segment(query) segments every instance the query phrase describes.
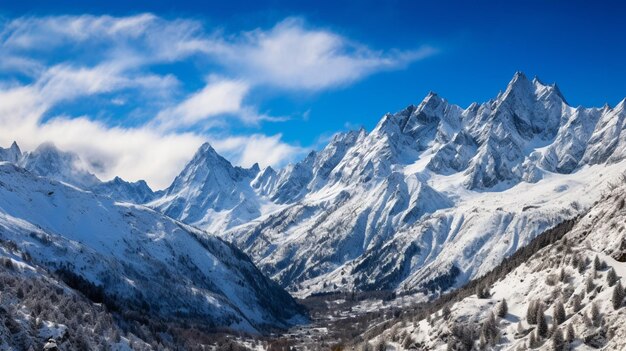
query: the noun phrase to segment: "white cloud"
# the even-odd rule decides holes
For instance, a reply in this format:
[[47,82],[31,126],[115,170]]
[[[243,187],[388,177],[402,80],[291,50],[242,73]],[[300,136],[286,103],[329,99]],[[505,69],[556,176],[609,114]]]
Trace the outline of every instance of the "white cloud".
[[217,151],[227,156],[231,156],[231,159],[237,164],[248,167],[258,162],[262,166],[277,166],[293,160],[298,156],[302,155],[308,149],[288,144],[281,141],[282,134],[270,136],[259,134],[244,136],[232,136],[219,139],[212,139],[211,143]]
[[[128,180],[144,179],[153,187],[157,189],[167,187],[202,143],[209,139],[218,152],[224,153],[234,164],[249,165],[257,162],[264,166],[270,165],[277,166],[299,154],[302,149],[283,142],[280,135],[270,136],[255,134],[248,136],[230,136],[222,137],[189,133],[164,133],[158,130],[144,126],[136,128],[111,127],[84,117],[77,118],[57,117],[42,123],[38,118],[39,112],[21,108],[20,103],[9,106],[0,103],[0,111],[5,111],[14,106],[18,106],[22,112],[27,112],[23,119],[12,113],[13,118],[4,118],[0,130],[0,144],[6,146],[16,139],[24,150],[33,150],[42,142],[51,141],[62,149],[75,151],[101,179],[110,179],[117,175]],[[6,97],[21,99],[21,104],[32,100],[30,95],[20,90],[0,94],[0,101]],[[36,118],[24,118],[29,115]]]
[[318,90],[350,83],[378,71],[402,68],[414,61],[430,56],[436,51],[432,48],[426,46],[416,50],[406,51],[395,51],[387,53],[374,50],[327,30],[307,28],[301,19],[289,18],[279,23],[269,31],[257,30],[243,34],[237,40],[219,39],[207,48],[206,52],[225,65],[252,81],[290,89]]
[[[0,22],[0,72],[9,76],[18,73],[23,77],[0,80],[0,144],[7,145],[15,139],[26,150],[32,150],[42,142],[52,141],[62,149],[76,151],[103,180],[118,175],[129,180],[144,179],[157,189],[167,186],[200,145],[206,140],[236,164],[247,166],[255,164],[278,166],[303,154],[305,148],[284,142],[280,134],[265,135],[257,129],[244,135],[232,135],[228,127],[237,121],[247,128],[258,128],[261,121],[281,121],[288,118],[264,113],[248,101],[255,91],[269,86],[290,90],[316,91],[348,84],[380,71],[401,68],[433,53],[432,49],[426,47],[415,50],[382,52],[367,47],[326,29],[312,28],[299,19],[289,18],[268,30],[259,29],[226,35],[220,29],[209,32],[202,22],[189,19],[164,19],[151,14],[140,14],[135,16],[121,17],[84,15],[66,16],[26,17]],[[151,117],[129,128],[122,117],[115,127],[86,116],[71,119],[71,110],[64,116],[44,116],[61,103],[89,99],[100,94],[108,94],[106,99],[113,107],[140,110],[137,115]],[[196,66],[199,76],[210,76],[201,89],[189,89],[174,75],[163,71],[164,65],[180,61]],[[93,111],[90,115],[97,116],[101,111]],[[153,65],[161,65],[159,70],[153,70]]]
[[167,129],[191,126],[212,117],[224,114],[233,114],[242,111],[243,107],[242,101],[249,91],[249,85],[242,81],[238,81],[223,79],[212,79],[203,89],[192,94],[177,105],[160,112],[154,121],[160,128]]

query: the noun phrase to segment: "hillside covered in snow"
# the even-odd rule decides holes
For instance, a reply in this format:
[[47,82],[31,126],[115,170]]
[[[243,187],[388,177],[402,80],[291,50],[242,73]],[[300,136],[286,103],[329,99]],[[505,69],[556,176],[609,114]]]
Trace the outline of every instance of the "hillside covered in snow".
[[[444,297],[432,305],[438,308],[425,309],[414,315],[409,312],[404,317],[391,321],[383,331],[370,334],[370,346],[386,344],[398,350],[411,349],[446,350],[469,350],[480,348],[499,350],[564,350],[568,349],[583,350],[621,350],[626,348],[626,311],[624,283],[626,276],[626,240],[624,224],[626,217],[626,187],[623,181],[611,186],[597,204],[562,231],[549,233],[548,245],[537,251],[518,256],[474,284],[474,289]],[[516,267],[507,272],[506,265]]]
[[263,275],[244,253],[221,239],[181,223],[143,206],[120,202],[45,177],[41,177],[11,163],[3,162],[0,166],[0,239],[9,260],[21,259],[81,292],[91,299],[125,315],[166,321],[201,325],[205,329],[242,331],[256,333],[285,327],[303,320],[302,311],[289,294]]

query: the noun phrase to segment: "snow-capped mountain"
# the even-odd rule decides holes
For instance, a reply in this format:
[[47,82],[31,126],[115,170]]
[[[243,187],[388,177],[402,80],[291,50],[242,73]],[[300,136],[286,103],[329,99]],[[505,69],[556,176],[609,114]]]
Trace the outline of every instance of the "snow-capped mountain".
[[22,153],[19,147],[16,142],[13,142],[9,148],[1,148],[0,146],[0,161],[4,161],[13,163],[17,164],[22,157]]
[[411,105],[398,113],[385,115],[370,134],[363,130],[339,134],[321,151],[311,153],[302,161],[279,170],[236,169],[206,145],[200,150],[163,197],[150,204],[180,220],[203,227],[232,241],[250,255],[263,271],[297,294],[339,289],[386,289],[419,290],[425,285],[439,291],[459,285],[486,272],[544,230],[585,210],[599,197],[603,187],[623,170],[626,143],[624,100],[614,107],[588,108],[569,106],[556,85],[548,85],[517,72],[504,91],[491,101],[462,108],[431,92],[419,105]]
[[626,277],[626,238],[624,234],[624,223],[626,219],[626,189],[623,179],[609,188],[607,193],[569,229],[565,228],[565,236],[548,238],[546,247],[526,255],[518,255],[510,264],[516,266],[509,273],[501,274],[496,270],[475,285],[481,296],[468,291],[435,309],[427,312],[428,317],[408,318],[390,323],[391,327],[370,340],[373,344],[383,343],[394,344],[395,349],[470,350],[480,347],[495,350],[566,350],[570,349],[583,350],[603,349],[608,350],[622,350],[626,348],[626,310],[624,284]]
[[53,180],[35,175],[25,169],[3,161],[0,165],[0,234],[3,243],[11,243],[34,263],[53,272],[122,309],[173,321],[180,319],[188,323],[200,322],[206,327],[231,329],[252,332],[287,326],[299,317],[300,309],[289,295],[260,272],[247,256],[229,243],[142,206],[120,202]]
[[164,192],[163,196],[148,204],[169,216],[200,227],[217,231],[239,224],[244,223],[259,216],[261,203],[250,184],[259,172],[259,166],[255,165],[249,169],[234,166],[220,155],[206,142],[197,152],[192,159]]
[[102,182],[88,188],[90,190],[100,195],[108,196],[118,201],[139,204],[143,204],[152,200],[160,194],[153,191],[143,179],[136,182],[128,182],[116,176],[115,178],[107,182]]
[[40,176],[66,183],[85,190],[89,190],[101,195],[110,197],[118,201],[142,204],[152,200],[160,194],[153,191],[145,181],[129,182],[117,177],[110,181],[103,182],[88,170],[88,166],[75,153],[61,150],[51,143],[43,143],[33,152],[22,153],[17,143],[13,142],[9,148],[0,148],[0,160],[12,163],[28,170],[32,173]]
[[61,151],[53,143],[43,143],[32,152],[25,153],[16,164],[38,175],[70,184],[85,189],[87,189],[100,183],[100,181],[96,176],[89,172],[87,167],[75,153]]

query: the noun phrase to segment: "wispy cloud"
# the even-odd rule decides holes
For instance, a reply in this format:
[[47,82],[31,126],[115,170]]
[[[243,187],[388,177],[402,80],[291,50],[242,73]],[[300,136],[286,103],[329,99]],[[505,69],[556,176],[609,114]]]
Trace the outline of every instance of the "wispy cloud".
[[[0,22],[0,124],[0,143],[6,144],[15,139],[27,149],[34,149],[40,142],[51,141],[60,147],[79,153],[99,176],[105,179],[118,175],[130,180],[144,179],[157,188],[166,186],[203,141],[209,140],[217,150],[239,164],[281,165],[306,151],[299,145],[284,142],[280,134],[266,135],[259,131],[262,122],[281,122],[288,118],[262,111],[251,102],[256,91],[269,87],[285,91],[318,91],[346,85],[380,71],[399,69],[434,52],[432,48],[424,47],[408,51],[378,51],[329,30],[316,28],[297,18],[288,18],[271,28],[231,33],[208,28],[200,21],[188,19],[165,19],[149,13],[125,17],[83,15],[67,16],[23,17]],[[62,104],[88,100],[105,94],[111,106],[97,106],[87,115],[65,111],[60,115],[46,116]],[[176,70],[168,70],[166,65],[181,64],[192,65],[198,77],[208,77],[200,88],[176,76]],[[112,123],[94,118],[102,112],[96,109],[111,109],[112,113],[129,110],[148,116],[138,124],[120,115]],[[245,126],[252,131],[246,132],[239,128],[236,135],[229,127],[235,124]]]
[[223,79],[211,79],[203,89],[192,94],[178,104],[162,111],[158,114],[154,121],[154,125],[163,129],[169,129],[192,126],[200,122],[206,121],[212,117],[219,116],[226,114],[238,114],[244,109],[243,100],[248,93],[250,88],[249,84],[242,81]]
[[233,40],[219,38],[207,45],[206,53],[214,56],[218,61],[232,70],[258,84],[268,84],[287,89],[318,90],[348,84],[379,71],[402,68],[410,63],[434,54],[436,49],[426,46],[410,51],[401,51],[385,52],[373,50],[364,45],[352,41],[328,30],[308,28],[302,19],[288,18],[268,31],[258,29],[241,35]]

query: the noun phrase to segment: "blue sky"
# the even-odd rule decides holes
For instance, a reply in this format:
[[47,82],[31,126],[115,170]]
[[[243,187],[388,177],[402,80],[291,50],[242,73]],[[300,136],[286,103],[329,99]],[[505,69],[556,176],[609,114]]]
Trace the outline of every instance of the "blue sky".
[[333,133],[362,126],[370,131],[384,113],[393,112],[420,100],[431,90],[464,107],[475,101],[486,101],[502,90],[518,69],[549,83],[556,81],[570,104],[590,106],[614,105],[626,96],[626,39],[622,16],[626,8],[618,1],[506,1],[392,1],[266,2],[134,1],[76,2],[60,1],[0,1],[0,120],[3,124],[0,141],[5,145],[14,139],[28,151],[47,139],[66,149],[78,152],[88,167],[105,180],[117,174],[131,180],[145,178],[155,188],[165,187],[202,142],[207,140],[234,163],[248,166],[255,162],[277,166],[298,159],[311,148],[320,148]]

